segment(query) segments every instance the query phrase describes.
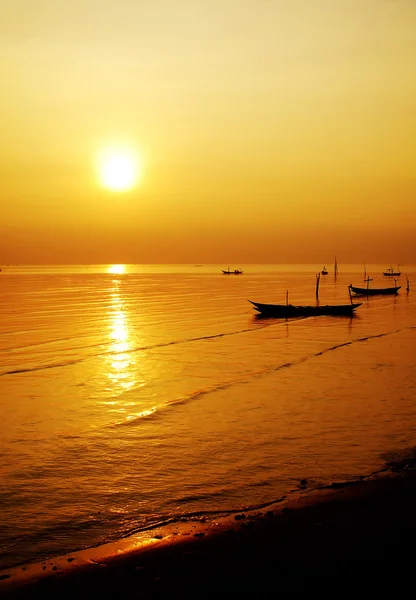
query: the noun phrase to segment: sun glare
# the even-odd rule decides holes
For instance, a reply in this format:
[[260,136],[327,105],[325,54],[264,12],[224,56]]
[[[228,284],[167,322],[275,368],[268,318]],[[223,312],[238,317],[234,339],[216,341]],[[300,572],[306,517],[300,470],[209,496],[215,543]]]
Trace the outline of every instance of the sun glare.
[[125,265],[121,264],[115,264],[108,267],[108,273],[113,274],[124,274],[125,272]]
[[108,149],[101,152],[98,161],[98,175],[100,183],[105,188],[115,192],[127,191],[131,189],[137,184],[140,173],[139,162],[137,157],[132,151],[125,149]]

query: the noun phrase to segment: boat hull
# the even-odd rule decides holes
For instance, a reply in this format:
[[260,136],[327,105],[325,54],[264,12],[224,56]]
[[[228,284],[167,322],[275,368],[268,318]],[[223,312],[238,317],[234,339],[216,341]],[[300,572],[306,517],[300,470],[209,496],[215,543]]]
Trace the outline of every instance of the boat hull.
[[365,296],[372,295],[396,295],[401,287],[402,286],[398,286],[386,288],[363,288],[350,285],[349,288],[355,295],[361,295]]
[[354,312],[362,303],[353,303],[342,305],[327,305],[305,306],[285,305],[267,304],[250,301],[249,301],[260,315],[266,317],[280,318],[303,317],[327,315],[340,316],[352,316]]

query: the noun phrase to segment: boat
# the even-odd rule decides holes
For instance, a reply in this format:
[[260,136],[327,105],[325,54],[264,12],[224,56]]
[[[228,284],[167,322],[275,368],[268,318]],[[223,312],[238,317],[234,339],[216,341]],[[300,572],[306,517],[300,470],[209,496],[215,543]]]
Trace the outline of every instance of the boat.
[[392,266],[391,266],[385,270],[383,273],[384,276],[395,277],[397,277],[401,275],[401,271],[399,269],[395,270],[394,270]]
[[371,288],[368,286],[363,288],[361,287],[354,286],[350,284],[348,289],[356,295],[392,295],[397,294],[401,286],[397,286],[384,288]]
[[323,266],[323,270],[322,268],[321,273],[323,275],[327,275],[328,273],[328,269],[327,271],[326,266]]
[[222,273],[226,275],[230,275],[231,274],[236,275],[243,274],[243,271],[240,269],[230,270],[229,266],[228,269],[229,270],[222,270]]
[[363,303],[353,303],[338,305],[331,305],[299,306],[288,304],[268,304],[260,303],[248,300],[259,314],[257,316],[277,318],[305,317],[326,315],[339,316],[352,316],[354,312]]

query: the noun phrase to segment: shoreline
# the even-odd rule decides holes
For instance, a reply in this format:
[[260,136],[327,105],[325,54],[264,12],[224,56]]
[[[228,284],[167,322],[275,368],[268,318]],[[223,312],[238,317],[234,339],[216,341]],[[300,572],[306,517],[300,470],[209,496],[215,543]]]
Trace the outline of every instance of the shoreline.
[[416,530],[416,472],[406,465],[403,469],[314,490],[302,492],[295,498],[285,498],[266,509],[237,514],[209,522],[203,520],[176,523],[122,541],[60,557],[42,563],[5,570],[0,573],[0,598],[32,598],[36,593],[48,599],[67,593],[81,599],[97,595],[103,597],[180,598],[197,596],[210,590],[212,594],[220,595],[220,590],[256,597],[275,597],[281,589],[296,591],[300,586],[323,585],[328,581],[382,586],[396,574],[402,582],[412,573],[412,551]]

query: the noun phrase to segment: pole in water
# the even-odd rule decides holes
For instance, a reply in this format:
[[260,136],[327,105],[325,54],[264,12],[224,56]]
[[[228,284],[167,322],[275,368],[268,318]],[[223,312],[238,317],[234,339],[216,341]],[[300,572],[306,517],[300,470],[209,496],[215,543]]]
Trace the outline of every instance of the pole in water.
[[320,274],[319,272],[316,276],[316,296],[317,300],[319,296],[319,286],[320,278]]

